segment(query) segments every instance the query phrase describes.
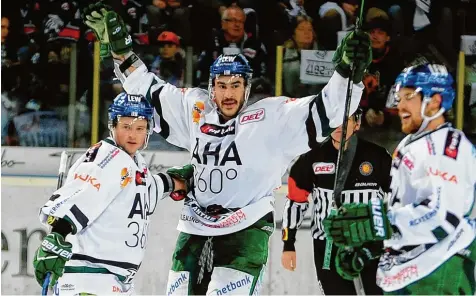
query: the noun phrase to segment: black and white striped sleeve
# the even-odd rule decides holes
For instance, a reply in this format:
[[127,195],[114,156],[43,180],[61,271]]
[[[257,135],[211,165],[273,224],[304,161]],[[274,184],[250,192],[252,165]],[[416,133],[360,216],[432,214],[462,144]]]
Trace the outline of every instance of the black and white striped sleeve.
[[294,243],[297,229],[299,229],[304,219],[305,214],[309,206],[308,197],[313,187],[311,164],[308,159],[308,154],[306,154],[299,157],[299,158],[292,166],[288,180],[288,193],[284,208],[283,214],[282,237],[284,244],[284,251],[294,250]]

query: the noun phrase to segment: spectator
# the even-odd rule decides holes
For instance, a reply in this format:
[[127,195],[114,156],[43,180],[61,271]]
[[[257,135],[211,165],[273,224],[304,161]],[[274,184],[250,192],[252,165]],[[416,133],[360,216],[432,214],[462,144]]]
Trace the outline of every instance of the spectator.
[[363,80],[365,87],[363,98],[361,102],[364,111],[366,122],[371,127],[383,125],[385,120],[384,110],[387,96],[397,76],[404,67],[405,63],[397,50],[391,45],[391,24],[388,18],[379,16],[374,18],[364,25],[364,30],[370,34],[373,57],[372,63],[368,68]]
[[284,94],[291,97],[301,97],[306,96],[312,93],[318,93],[317,85],[307,85],[300,83],[300,72],[301,50],[306,49],[304,50],[318,49],[317,39],[313,27],[311,18],[307,16],[299,16],[295,19],[294,24],[293,35],[284,45],[285,50],[283,60],[283,78]]
[[147,15],[149,24],[152,30],[160,31],[167,30],[176,32],[181,37],[184,44],[188,46],[191,42],[190,10],[190,9],[186,4],[184,0],[152,0],[152,4],[147,6]]
[[158,36],[159,48],[159,54],[152,63],[150,67],[150,71],[155,73],[160,78],[169,83],[178,87],[183,87],[184,58],[183,53],[180,49],[179,37],[174,32],[164,31]]
[[43,32],[44,36],[48,42],[60,39],[61,40],[78,41],[80,37],[80,30],[79,25],[81,24],[79,10],[76,1],[67,0],[67,1],[50,0],[42,2],[41,10],[46,14],[43,20]]
[[27,40],[21,30],[22,29],[19,23],[15,23],[15,20],[8,16],[2,16],[1,21],[1,55],[2,69],[4,66],[9,67],[18,64],[18,53],[27,44]]
[[9,66],[7,65],[11,63],[11,56],[9,57],[7,52],[6,45],[6,40],[9,34],[10,20],[6,17],[2,17],[1,20],[1,50],[2,66]]
[[221,29],[215,33],[206,49],[202,53],[199,58],[199,72],[198,77],[200,82],[208,84],[209,72],[209,67],[217,57],[223,53],[242,53],[248,60],[253,70],[253,78],[266,77],[266,49],[260,40],[255,36],[250,33],[245,32],[244,27],[246,17],[244,11],[240,8],[236,6],[231,6],[225,10],[222,16]]
[[357,16],[360,1],[356,0],[343,0],[340,2],[327,2],[320,6],[319,11],[320,21],[319,26],[320,30],[318,32],[321,42],[325,49],[330,50],[335,50],[337,47],[337,33],[340,31],[350,31],[354,26],[355,20]]

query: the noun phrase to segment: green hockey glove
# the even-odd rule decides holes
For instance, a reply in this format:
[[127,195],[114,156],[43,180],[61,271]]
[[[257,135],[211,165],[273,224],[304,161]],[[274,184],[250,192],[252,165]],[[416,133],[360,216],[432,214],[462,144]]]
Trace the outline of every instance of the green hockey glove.
[[[132,39],[122,18],[108,6],[103,4],[102,2],[98,2],[90,5],[83,10],[82,17],[84,23],[94,31],[101,44],[101,54],[105,53],[107,49],[119,55],[124,55],[132,50]],[[101,57],[106,57],[102,55]]]
[[360,30],[350,32],[346,35],[337,49],[333,57],[333,62],[335,66],[335,70],[342,76],[345,78],[349,77],[351,73],[351,65],[353,64],[355,68],[354,75],[352,79],[354,83],[358,83],[362,81],[363,76],[366,69],[372,62],[372,52],[370,38],[369,34]]
[[336,255],[335,264],[336,270],[339,275],[344,279],[348,280],[352,280],[358,276],[362,270],[371,260],[376,259],[383,253],[382,249],[382,245],[379,241],[378,243],[370,243],[366,244],[362,247],[349,250],[344,247],[339,247]]
[[37,250],[33,261],[33,265],[35,269],[35,276],[38,283],[42,286],[47,273],[50,272],[51,274],[50,286],[52,286],[56,283],[57,279],[63,275],[65,263],[72,257],[72,247],[71,243],[65,241],[64,237],[56,232],[52,232],[46,236]]
[[180,167],[178,166],[169,168],[166,172],[169,176],[175,179],[180,180],[185,182],[187,190],[174,190],[170,195],[173,200],[178,201],[184,199],[186,196],[191,187],[191,181],[193,177],[194,169],[193,165],[188,164],[187,165]]
[[368,204],[358,203],[353,203],[345,204],[336,213],[332,213],[322,222],[327,236],[330,237],[337,246],[342,246],[359,247],[366,242],[379,241],[391,238],[392,231],[389,220],[387,216],[386,208],[381,199],[376,198],[372,198]]

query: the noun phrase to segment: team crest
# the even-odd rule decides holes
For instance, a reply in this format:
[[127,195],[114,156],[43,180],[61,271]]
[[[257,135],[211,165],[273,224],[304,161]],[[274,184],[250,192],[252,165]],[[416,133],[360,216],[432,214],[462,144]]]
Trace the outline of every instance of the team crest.
[[204,116],[203,111],[204,113],[205,106],[203,101],[197,101],[194,105],[192,111],[192,118],[194,123],[198,123],[203,116]]
[[373,167],[371,163],[366,161],[359,166],[359,170],[361,174],[365,176],[369,176],[373,171]]
[[127,168],[123,168],[121,171],[121,180],[120,184],[121,188],[125,188],[132,180],[132,177],[131,177],[128,169]]

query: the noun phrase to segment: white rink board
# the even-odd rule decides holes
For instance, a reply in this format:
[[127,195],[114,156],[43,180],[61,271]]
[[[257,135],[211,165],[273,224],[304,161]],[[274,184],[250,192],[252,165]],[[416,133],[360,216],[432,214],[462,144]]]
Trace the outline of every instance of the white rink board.
[[[33,294],[40,295],[41,289],[34,278],[32,265],[33,255],[40,242],[39,230],[48,231],[39,222],[37,214],[39,209],[49,197],[55,188],[56,179],[48,178],[2,177],[1,201],[2,245],[2,258],[1,294]],[[136,291],[139,294],[165,295],[168,272],[171,265],[171,258],[178,233],[176,227],[182,203],[167,199],[160,202],[153,217],[149,231],[149,239],[145,258],[136,278]],[[314,265],[312,241],[309,228],[298,231],[296,244],[298,261],[296,272],[290,272],[281,268],[281,255],[282,249],[281,232],[278,228],[271,238],[270,247],[270,257],[262,291],[262,295],[282,295],[286,294],[299,295],[319,294]],[[281,221],[286,189],[285,185],[276,193],[276,221]]]

